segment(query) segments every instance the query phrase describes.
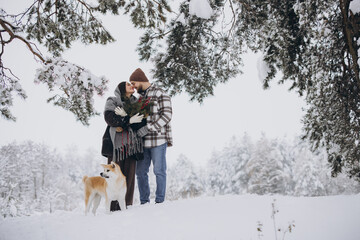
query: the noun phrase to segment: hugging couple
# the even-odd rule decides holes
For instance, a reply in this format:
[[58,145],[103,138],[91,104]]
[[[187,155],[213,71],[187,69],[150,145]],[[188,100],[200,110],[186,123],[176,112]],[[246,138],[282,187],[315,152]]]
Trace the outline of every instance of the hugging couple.
[[[150,203],[150,190],[148,176],[149,168],[152,161],[153,165],[153,170],[156,177],[156,194],[155,203],[161,203],[165,200],[166,184],[166,148],[172,146],[172,135],[170,122],[172,117],[172,113],[171,98],[161,89],[154,84],[151,84],[142,70],[139,68],[132,73],[128,82],[122,82],[115,88],[115,97],[110,97],[106,100],[104,115],[107,126],[103,139],[102,151],[102,155],[108,158],[108,165],[112,161],[116,162],[120,167],[127,180],[127,190],[125,198],[126,206],[132,205],[135,185],[135,174],[136,174],[140,197],[140,204]],[[145,115],[141,111],[134,113],[130,110],[140,103],[145,99],[144,104],[149,106],[149,113]],[[112,211],[121,210],[117,201],[112,201],[110,209]],[[137,99],[133,94],[135,88],[139,94],[141,99]],[[143,111],[144,105],[140,107]]]

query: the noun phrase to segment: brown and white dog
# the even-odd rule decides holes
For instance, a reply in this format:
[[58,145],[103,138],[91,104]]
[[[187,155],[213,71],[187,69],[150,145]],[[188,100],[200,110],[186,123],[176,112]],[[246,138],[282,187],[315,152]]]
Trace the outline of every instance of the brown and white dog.
[[127,190],[126,185],[126,178],[123,174],[118,164],[111,162],[111,164],[105,165],[101,164],[105,171],[100,174],[101,176],[90,177],[84,176],[83,179],[85,194],[85,214],[86,216],[92,204],[93,206],[92,212],[95,216],[96,212],[102,197],[105,199],[105,208],[107,213],[110,213],[110,207],[111,201],[118,200],[121,210],[126,210],[125,195]]

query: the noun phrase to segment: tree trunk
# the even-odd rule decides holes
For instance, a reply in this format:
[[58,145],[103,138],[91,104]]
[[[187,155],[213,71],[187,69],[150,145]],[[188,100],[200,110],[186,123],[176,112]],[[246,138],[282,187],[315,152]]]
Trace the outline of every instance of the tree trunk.
[[37,199],[37,188],[36,181],[36,177],[34,177],[34,199]]
[[359,66],[357,62],[358,58],[356,49],[356,44],[353,39],[354,39],[354,30],[358,28],[357,27],[355,16],[350,17],[349,19],[349,8],[350,0],[340,0],[340,6],[343,18],[343,29],[346,42],[347,48],[352,59],[352,64],[348,67],[350,68],[354,71],[358,86],[360,88]]

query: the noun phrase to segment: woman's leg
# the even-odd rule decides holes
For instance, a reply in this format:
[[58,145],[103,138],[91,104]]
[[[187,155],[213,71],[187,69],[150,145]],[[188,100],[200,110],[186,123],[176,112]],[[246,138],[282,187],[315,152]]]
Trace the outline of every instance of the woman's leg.
[[129,206],[133,204],[133,200],[135,184],[135,178],[136,164],[136,160],[131,158],[129,158],[124,160],[123,170],[122,170],[124,175],[126,176],[127,184],[127,190],[125,198],[126,204],[126,206]]

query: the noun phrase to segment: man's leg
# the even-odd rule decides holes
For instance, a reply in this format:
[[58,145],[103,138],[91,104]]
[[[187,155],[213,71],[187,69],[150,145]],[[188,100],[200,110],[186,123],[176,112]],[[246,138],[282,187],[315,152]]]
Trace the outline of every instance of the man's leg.
[[140,198],[141,205],[145,203],[150,202],[150,189],[149,185],[148,176],[149,169],[151,162],[151,149],[145,148],[144,149],[144,159],[142,160],[137,161],[136,173],[138,186],[139,190]]
[[156,192],[156,196],[155,201],[156,203],[160,203],[164,201],[165,200],[166,186],[166,167],[167,169],[166,160],[166,155],[167,143],[164,144],[153,148],[152,147],[151,155],[154,167],[154,173],[156,177],[156,185],[157,183]]

